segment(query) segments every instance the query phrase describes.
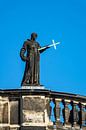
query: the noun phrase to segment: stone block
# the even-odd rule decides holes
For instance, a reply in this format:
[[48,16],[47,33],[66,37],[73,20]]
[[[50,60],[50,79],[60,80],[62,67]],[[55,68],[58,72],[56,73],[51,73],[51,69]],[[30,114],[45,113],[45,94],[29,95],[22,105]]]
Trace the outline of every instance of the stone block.
[[42,126],[30,126],[26,127],[22,127],[21,130],[46,130],[46,127]]
[[32,96],[26,97],[28,96],[24,97],[23,98],[22,106],[23,110],[22,108],[23,112],[23,117],[22,115],[23,119],[23,123],[25,124],[26,122],[26,124],[31,123],[44,123],[45,121],[45,110],[46,106],[45,102],[46,100],[44,96]]
[[18,112],[19,114],[18,105],[18,101],[14,100],[16,101],[10,101],[10,123],[13,124],[18,124],[19,123],[18,120],[19,119]]
[[10,128],[10,130],[19,130],[19,128]]
[[24,97],[23,102],[23,110],[30,110],[28,111],[32,110],[31,111],[39,112],[43,112],[45,108],[45,99],[42,99],[40,95],[40,97],[36,97],[32,96],[33,97]]
[[10,128],[8,127],[0,127],[0,130],[10,130]]
[[8,123],[8,103],[6,102],[7,103],[0,104],[0,123]]

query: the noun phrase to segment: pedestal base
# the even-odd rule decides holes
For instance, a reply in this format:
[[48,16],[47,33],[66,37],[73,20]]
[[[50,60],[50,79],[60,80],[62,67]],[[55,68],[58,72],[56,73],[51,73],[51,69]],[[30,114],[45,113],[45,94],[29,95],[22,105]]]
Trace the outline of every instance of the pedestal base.
[[22,109],[21,114],[22,112],[21,120],[22,124],[21,124],[23,128],[33,126],[47,127],[49,125],[54,125],[50,122],[49,115],[49,111],[47,111],[47,109],[49,106],[49,99],[42,95],[43,96],[37,95],[24,95],[23,97],[22,95],[22,100],[21,105],[22,103]]
[[41,85],[39,86],[22,86],[22,89],[45,89],[45,87]]

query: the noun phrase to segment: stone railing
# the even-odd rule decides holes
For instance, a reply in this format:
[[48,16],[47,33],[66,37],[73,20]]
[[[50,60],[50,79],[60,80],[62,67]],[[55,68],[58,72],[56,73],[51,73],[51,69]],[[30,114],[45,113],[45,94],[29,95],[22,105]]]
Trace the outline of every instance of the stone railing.
[[74,94],[64,93],[52,91],[44,89],[15,89],[11,90],[1,90],[0,93],[0,130],[54,130],[65,130],[63,129],[70,130],[86,130],[86,97]]
[[[62,126],[70,128],[74,128],[79,129],[81,128],[86,129],[86,97],[74,94],[60,93],[55,92],[51,92],[51,94],[52,100],[55,105],[54,112],[56,124],[58,126],[62,125]],[[63,119],[63,123],[61,117],[61,115]]]

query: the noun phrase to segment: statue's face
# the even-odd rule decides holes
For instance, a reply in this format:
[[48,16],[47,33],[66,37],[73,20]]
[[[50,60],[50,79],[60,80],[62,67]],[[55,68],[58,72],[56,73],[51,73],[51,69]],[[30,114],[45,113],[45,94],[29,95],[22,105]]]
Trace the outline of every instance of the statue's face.
[[31,35],[31,39],[35,40],[37,38],[37,34],[36,33],[32,33]]

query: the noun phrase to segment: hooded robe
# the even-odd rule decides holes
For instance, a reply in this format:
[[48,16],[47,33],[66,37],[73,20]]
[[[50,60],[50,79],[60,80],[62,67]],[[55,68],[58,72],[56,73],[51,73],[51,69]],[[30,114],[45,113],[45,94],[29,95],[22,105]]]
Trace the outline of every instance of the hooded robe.
[[[24,85],[22,86],[27,85],[32,85],[30,84],[35,85],[39,85],[39,71],[40,73],[39,69],[40,69],[39,65],[40,55],[40,51],[38,50],[40,47],[39,43],[35,41],[30,41],[32,40],[26,39],[28,40],[24,42],[23,47],[22,47],[20,52],[20,56],[23,61],[27,61],[26,62],[25,70],[23,78],[21,85]],[[26,53],[26,57],[25,55]]]

